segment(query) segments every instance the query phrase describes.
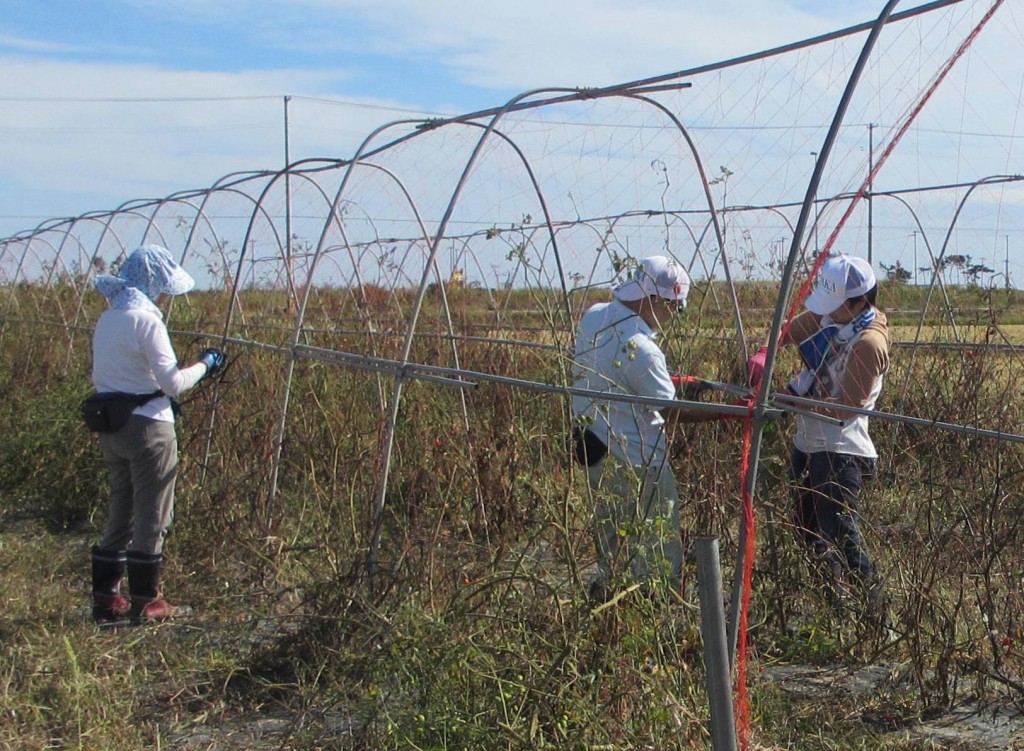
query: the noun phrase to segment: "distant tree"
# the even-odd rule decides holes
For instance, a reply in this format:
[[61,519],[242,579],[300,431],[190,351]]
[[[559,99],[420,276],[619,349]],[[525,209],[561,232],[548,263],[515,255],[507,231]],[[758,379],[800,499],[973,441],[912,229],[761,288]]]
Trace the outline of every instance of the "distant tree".
[[966,268],[965,273],[970,283],[976,285],[980,285],[981,282],[980,277],[985,274],[993,274],[994,270],[988,267],[984,263],[970,265]]
[[944,268],[951,267],[956,270],[956,283],[959,284],[961,280],[961,275],[965,268],[970,264],[971,256],[967,255],[953,254],[945,257],[943,266]]
[[896,263],[890,266],[880,263],[880,267],[885,271],[887,280],[902,284],[909,282],[912,277],[911,271],[904,268],[898,260]]
[[[951,269],[956,272],[955,283],[960,284],[964,276],[970,284],[980,284],[980,277],[985,274],[991,274],[995,271],[982,263],[973,263],[973,257],[968,254],[950,254],[935,262],[940,273],[944,275]],[[932,271],[932,269],[923,269],[921,271]]]

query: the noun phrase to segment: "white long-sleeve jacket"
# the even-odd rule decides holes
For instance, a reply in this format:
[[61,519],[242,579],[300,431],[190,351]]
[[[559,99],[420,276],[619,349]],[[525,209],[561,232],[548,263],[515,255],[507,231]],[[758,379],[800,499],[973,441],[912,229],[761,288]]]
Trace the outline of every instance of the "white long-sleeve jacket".
[[[141,394],[162,390],[167,396],[177,396],[191,388],[206,374],[206,364],[198,363],[184,369],[180,368],[165,324],[159,311],[140,309],[112,309],[101,314],[94,331],[92,381],[97,392],[119,392]],[[165,396],[150,401],[136,409],[134,413],[157,420],[173,422],[174,418],[169,399]]]

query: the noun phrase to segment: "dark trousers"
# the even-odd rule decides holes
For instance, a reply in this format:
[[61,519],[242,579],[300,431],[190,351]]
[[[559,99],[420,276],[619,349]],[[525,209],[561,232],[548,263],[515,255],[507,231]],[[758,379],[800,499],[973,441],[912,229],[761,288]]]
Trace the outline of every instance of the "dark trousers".
[[861,486],[874,475],[874,460],[863,457],[831,452],[806,453],[794,448],[791,463],[791,477],[795,490],[795,521],[797,532],[805,542],[825,557],[837,557],[846,568],[865,579],[874,578],[875,568],[866,551],[859,528],[858,503]]

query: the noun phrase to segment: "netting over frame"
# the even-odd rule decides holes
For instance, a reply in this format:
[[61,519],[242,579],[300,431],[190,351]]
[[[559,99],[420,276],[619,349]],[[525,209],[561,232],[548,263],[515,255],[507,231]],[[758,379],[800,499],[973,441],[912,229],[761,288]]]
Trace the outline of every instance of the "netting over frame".
[[[174,303],[169,323],[189,344],[218,339],[234,354],[225,400],[233,382],[258,382],[260,396],[228,430],[201,435],[203,473],[217,455],[245,456],[245,481],[266,495],[252,501],[252,517],[272,527],[278,490],[302,492],[322,481],[326,498],[346,482],[373,496],[373,509],[350,527],[374,565],[388,489],[400,496],[415,484],[471,487],[479,518],[511,513],[517,499],[488,497],[495,476],[523,471],[515,446],[547,442],[539,454],[551,459],[557,432],[516,434],[512,419],[502,447],[473,447],[477,384],[496,383],[514,393],[494,408],[499,418],[529,408],[558,424],[572,379],[568,352],[576,319],[626,265],[655,252],[675,256],[696,279],[690,314],[667,338],[671,362],[689,363],[701,376],[736,383],[736,372],[718,362],[742,364],[750,344],[768,335],[769,305],[744,322],[731,280],[763,282],[772,304],[823,143],[867,34],[867,28],[764,54],[600,91],[537,91],[493,111],[442,121],[403,121],[383,126],[350,158],[300,161],[282,172],[227,175],[211,187],[64,220],[0,241],[0,281],[6,286],[5,323],[53,326],[67,330],[67,363],[82,348],[97,304],[90,281],[140,244],[157,241],[173,250],[224,309],[194,313],[189,297]],[[1021,348],[995,321],[992,292],[1024,277],[1020,259],[1009,254],[1023,239],[1021,126],[1017,121],[1024,71],[1005,64],[1002,49],[1022,47],[1013,8],[1002,8],[918,112],[923,93],[993,4],[988,1],[934,2],[928,12],[907,12],[885,26],[850,101],[822,170],[811,222],[797,246],[802,274],[852,206],[831,250],[870,257],[878,271],[928,289],[927,304],[945,311],[930,328],[928,346],[941,353],[920,365],[916,346],[887,379],[886,409],[911,420],[884,432],[886,472],[914,487],[929,487],[931,468],[916,465],[915,448],[938,443],[961,464],[997,439],[1019,440],[1017,393]],[[729,479],[680,473],[681,484],[718,498],[718,483],[735,480],[738,449],[734,435],[714,444],[714,462],[729,468]],[[1004,475],[946,483],[941,491],[964,509],[1003,492]],[[979,314],[959,319],[946,297],[948,284],[976,286]],[[394,432],[429,417],[435,443],[393,449]],[[436,478],[415,452],[461,454],[458,476]],[[434,388],[441,406],[429,415],[400,409],[409,396]],[[853,201],[897,134],[903,135],[861,201]],[[970,396],[986,407],[966,416],[961,408]],[[301,377],[309,390],[296,399],[291,386]],[[393,463],[407,471],[400,481],[388,481]],[[901,335],[923,345],[921,328]],[[938,387],[925,395],[915,380]],[[206,424],[219,419],[215,401]],[[342,382],[341,370],[361,376]],[[1017,617],[1011,602],[1003,621]]]
[[[55,319],[72,327],[80,325],[92,277],[144,242],[159,242],[177,251],[206,288],[233,290],[229,310],[207,331],[233,341],[287,348],[300,342],[331,350],[329,330],[361,332],[372,357],[401,360],[406,324],[413,320],[419,334],[458,338],[447,299],[437,314],[411,315],[428,289],[477,288],[493,314],[489,328],[475,333],[499,341],[522,342],[524,329],[547,329],[547,346],[567,344],[575,315],[633,259],[658,251],[686,263],[696,281],[777,279],[821,144],[867,32],[861,29],[738,60],[595,92],[542,91],[523,96],[496,111],[443,121],[399,121],[370,134],[354,161],[322,159],[295,163],[282,173],[229,174],[211,187],[44,225],[0,244],[0,274],[10,288],[23,281],[78,290],[42,311],[16,310],[13,293],[7,305],[7,319]],[[1008,247],[1021,233],[1017,107],[986,107],[994,99],[1017,101],[1024,77],[991,52],[1021,41],[1011,8],[997,16],[920,113],[842,229],[832,250],[869,256],[877,267],[903,272],[920,284],[972,281],[983,286],[1008,286],[1015,274]],[[907,12],[886,25],[859,81],[822,174],[812,225],[801,241],[806,258],[831,234],[853,195],[937,72],[991,5],[985,2],[939,3],[924,13]],[[747,345],[735,302],[709,287],[700,324],[720,319],[718,335]],[[346,302],[325,317],[302,302],[324,289],[344,289]],[[531,290],[537,321],[505,315],[513,291]],[[457,367],[458,345],[453,343],[436,366]],[[278,299],[258,292],[284,291],[291,301],[283,311]]]
[[[457,268],[469,283],[499,289],[509,284],[558,287],[608,282],[612,274],[611,251],[635,256],[666,247],[702,275],[721,278],[722,270],[700,174],[682,128],[705,167],[735,277],[777,278],[780,242],[791,236],[795,210],[864,34],[854,34],[781,53],[677,77],[691,87],[636,95],[637,86],[600,99],[544,104],[545,94],[526,98],[527,107],[501,117],[473,166],[444,231],[436,274],[447,280]],[[92,263],[110,264],[144,239],[179,248],[205,270],[205,284],[214,287],[237,274],[243,286],[280,287],[288,282],[287,264],[298,284],[414,286],[422,276],[423,245],[431,239],[488,118],[481,117],[469,122],[395,123],[369,140],[365,159],[338,194],[346,163],[327,161],[293,165],[291,175],[228,176],[213,187],[154,202],[133,202],[114,211],[53,223],[4,243],[0,269],[8,281],[52,279],[54,273],[87,271]],[[987,108],[985,101],[1018,99],[1020,85],[999,62],[971,50],[919,117],[875,183],[870,245],[875,263],[913,268],[931,266],[928,253],[937,254],[968,184],[1018,171],[1016,107]],[[849,108],[820,187],[819,225],[809,242],[827,233],[845,194],[861,183],[871,162],[932,76],[987,7],[986,3],[960,3],[888,25]],[[1013,180],[998,182],[972,194],[969,210],[957,219],[950,249],[990,267],[973,275],[984,283],[1001,270],[1006,239],[1021,232]],[[527,236],[537,274],[532,279],[494,238],[494,231],[514,229]],[[865,253],[869,242],[866,205],[846,228],[836,250]],[[985,31],[996,50],[1015,34],[1009,10]],[[326,261],[310,278],[308,260],[319,244]],[[551,234],[556,236],[564,281],[555,268]],[[283,262],[287,232],[292,234],[291,265]]]
[[[360,332],[368,348],[349,353],[401,361],[406,324],[414,320],[417,332],[453,340],[434,365],[458,368],[458,337],[475,336],[523,344],[524,331],[544,329],[546,346],[567,345],[576,314],[634,258],[660,251],[685,262],[695,280],[778,279],[817,154],[867,32],[863,29],[599,92],[539,91],[518,98],[501,109],[446,121],[399,121],[370,134],[354,160],[306,160],[283,172],[227,175],[211,187],[66,220],[55,220],[0,244],[0,273],[11,289],[22,280],[78,290],[42,311],[16,310],[13,293],[7,305],[7,319],[44,319],[78,327],[94,273],[109,268],[139,243],[159,242],[175,250],[206,288],[233,290],[229,308],[208,332],[241,343],[288,348],[300,342],[330,351],[338,343],[325,331]],[[1024,219],[1016,202],[1021,158],[1015,107],[986,107],[995,98],[1017,101],[1024,78],[991,52],[1021,40],[1010,9],[997,16],[922,110],[845,224],[832,250],[866,255],[879,267],[908,274],[918,284],[973,281],[984,286],[1008,286],[1014,273],[1008,250]],[[984,2],[937,3],[926,13],[907,12],[886,25],[858,83],[822,174],[812,224],[802,241],[805,257],[811,257],[846,211],[849,201],[932,79],[991,5]],[[486,330],[457,332],[446,298],[437,314],[411,315],[428,290],[477,289],[494,315]],[[701,327],[719,319],[717,336],[738,339],[737,360],[747,344],[735,303],[713,287],[699,302]],[[346,291],[342,306],[324,313],[302,303],[327,288]],[[513,292],[531,290],[536,320],[506,315]],[[270,294],[281,289],[291,301],[285,308]]]

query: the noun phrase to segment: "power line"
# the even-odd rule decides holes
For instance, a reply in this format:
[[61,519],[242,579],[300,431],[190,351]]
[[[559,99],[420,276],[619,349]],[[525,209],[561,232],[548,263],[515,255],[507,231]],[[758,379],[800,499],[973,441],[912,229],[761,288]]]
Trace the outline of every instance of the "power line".
[[304,96],[294,96],[293,99],[333,105],[341,105],[359,108],[400,112],[409,114],[424,115],[432,117],[448,117],[453,116],[449,113],[445,113],[429,112],[422,110],[392,106],[370,104],[345,100]]
[[250,96],[216,97],[199,97],[195,96],[183,97],[48,97],[22,96],[0,96],[0,101],[7,102],[71,103],[162,103],[195,102],[243,101],[266,100],[280,100],[282,96],[272,95],[254,95]]
[[[252,95],[248,96],[196,96],[174,97],[56,97],[34,96],[0,96],[0,102],[45,103],[72,103],[95,104],[118,103],[177,103],[200,102],[275,101],[280,101],[285,95]],[[348,100],[319,97],[288,95],[292,99],[348,107],[422,115],[434,117],[446,115],[445,114],[401,107]]]

